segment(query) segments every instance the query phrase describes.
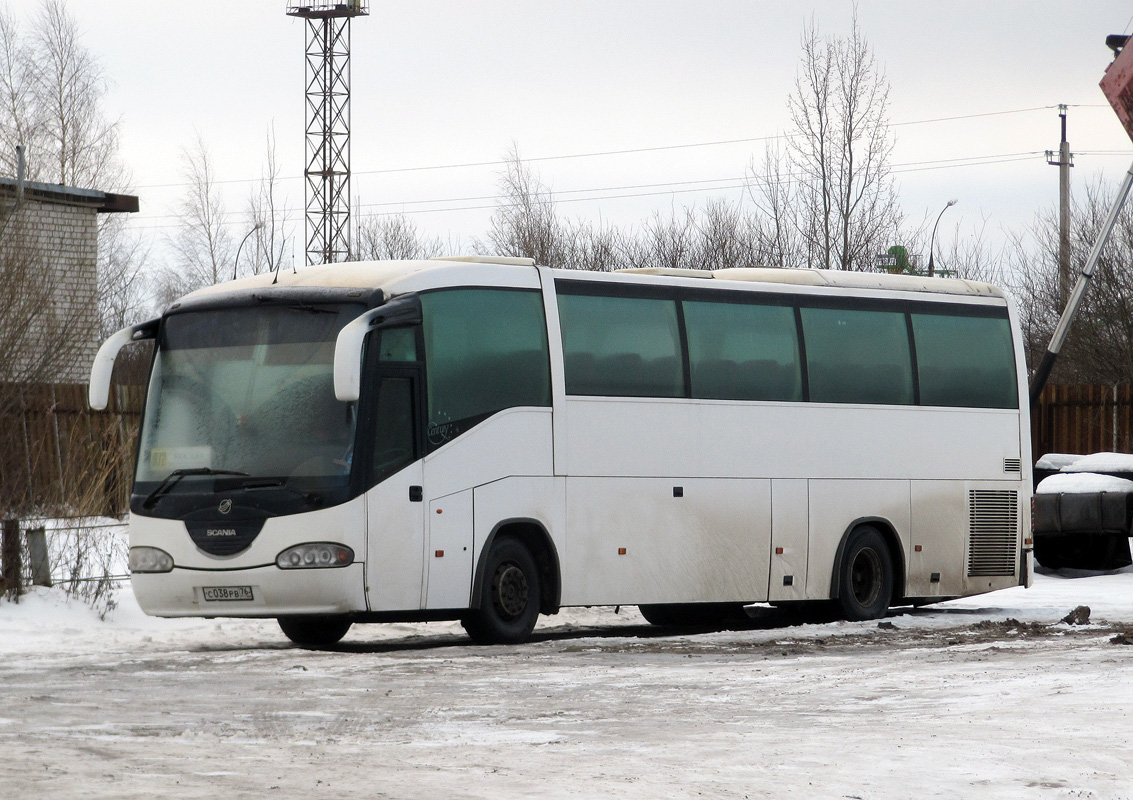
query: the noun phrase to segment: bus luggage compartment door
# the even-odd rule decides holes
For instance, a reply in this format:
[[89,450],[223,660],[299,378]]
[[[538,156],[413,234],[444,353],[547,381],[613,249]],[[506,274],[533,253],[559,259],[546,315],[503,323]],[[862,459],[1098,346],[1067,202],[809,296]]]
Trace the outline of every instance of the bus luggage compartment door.
[[446,609],[467,608],[470,602],[473,555],[473,489],[468,489],[430,501],[427,518],[428,544],[425,556],[427,568],[427,594],[425,607],[429,609]]
[[565,560],[563,605],[598,605],[709,602],[763,602],[767,584],[767,550],[770,537],[771,503],[770,481],[763,479],[571,477],[567,479],[567,511],[568,556]]
[[800,600],[806,599],[806,587],[809,529],[809,502],[808,481],[804,479],[776,479],[771,481],[772,502],[771,506],[772,524],[768,598],[769,602]]

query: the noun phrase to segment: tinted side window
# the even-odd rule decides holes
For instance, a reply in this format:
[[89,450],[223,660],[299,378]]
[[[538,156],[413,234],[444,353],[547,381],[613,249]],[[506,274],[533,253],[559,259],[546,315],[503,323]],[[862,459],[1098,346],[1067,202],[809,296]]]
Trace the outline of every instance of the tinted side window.
[[1018,392],[1013,347],[1009,322],[1006,318],[937,315],[913,313],[911,317],[917,354],[921,404],[926,405],[957,407],[1018,408]]
[[687,301],[683,305],[689,352],[693,398],[713,399],[801,401],[802,397],[801,369],[794,311],[791,307]]
[[817,402],[892,404],[912,404],[914,399],[911,359],[906,318],[903,312],[828,308],[801,308],[811,401]]
[[376,431],[372,464],[372,472],[375,478],[383,476],[414,459],[414,408],[411,379],[403,377],[384,377],[378,387]]
[[388,328],[380,332],[379,349],[379,360],[383,362],[413,362],[418,360],[417,345],[417,327],[405,327],[403,328]]
[[429,442],[437,446],[491,413],[514,406],[550,406],[549,358],[541,294],[537,292],[499,289],[463,289],[432,292],[421,295],[426,363]]
[[685,397],[677,307],[673,300],[559,294],[558,301],[563,343],[566,393],[578,395],[658,397]]

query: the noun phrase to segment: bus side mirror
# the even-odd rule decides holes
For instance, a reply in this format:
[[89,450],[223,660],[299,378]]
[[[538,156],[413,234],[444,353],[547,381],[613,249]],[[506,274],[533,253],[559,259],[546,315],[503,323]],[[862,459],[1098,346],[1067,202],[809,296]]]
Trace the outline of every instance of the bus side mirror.
[[333,374],[335,395],[338,400],[344,402],[356,402],[360,395],[362,349],[365,337],[372,327],[376,318],[385,312],[382,306],[365,312],[342,328],[338,335],[335,346]]
[[116,357],[123,346],[130,343],[155,338],[159,321],[156,319],[120,330],[107,339],[100,347],[92,365],[88,394],[89,405],[94,410],[103,410],[107,407],[111,380]]

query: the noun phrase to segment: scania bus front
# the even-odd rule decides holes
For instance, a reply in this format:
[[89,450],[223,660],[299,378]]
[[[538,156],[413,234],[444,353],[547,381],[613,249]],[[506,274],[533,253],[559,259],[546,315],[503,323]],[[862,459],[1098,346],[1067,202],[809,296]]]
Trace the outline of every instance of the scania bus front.
[[130,505],[130,571],[138,602],[147,613],[160,616],[232,616],[339,615],[366,610],[364,586],[365,511],[354,463],[358,405],[335,398],[334,359],[337,334],[370,305],[358,290],[277,288],[252,292],[202,296],[177,303],[160,319],[122,332],[105,344],[92,374],[91,403],[105,406],[109,382],[108,365],[123,342],[154,337],[155,349],[139,439],[135,480]]

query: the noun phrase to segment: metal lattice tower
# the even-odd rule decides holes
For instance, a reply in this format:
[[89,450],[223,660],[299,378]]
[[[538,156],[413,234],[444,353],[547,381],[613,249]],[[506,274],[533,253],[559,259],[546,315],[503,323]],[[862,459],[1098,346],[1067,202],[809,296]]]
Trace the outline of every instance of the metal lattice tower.
[[350,250],[350,20],[368,14],[367,0],[348,0],[348,2],[317,2],[300,5],[288,4],[287,15],[305,18],[307,24],[305,81],[306,111],[306,260],[308,265],[342,261],[349,258]]

